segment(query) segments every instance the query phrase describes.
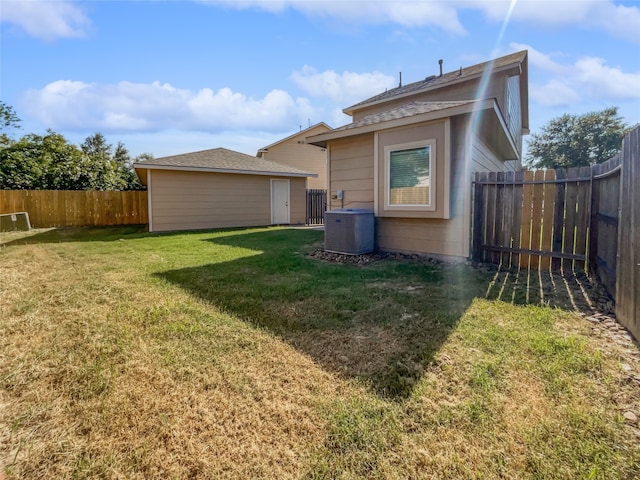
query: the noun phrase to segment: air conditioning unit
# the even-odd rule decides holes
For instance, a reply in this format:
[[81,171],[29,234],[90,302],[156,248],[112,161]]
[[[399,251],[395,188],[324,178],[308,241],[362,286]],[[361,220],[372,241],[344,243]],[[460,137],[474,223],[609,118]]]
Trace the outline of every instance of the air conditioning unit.
[[370,252],[374,250],[374,215],[372,211],[361,209],[338,209],[325,212],[325,250],[331,252],[356,255]]
[[28,212],[15,212],[17,213],[0,214],[0,232],[21,231],[27,231],[31,229],[31,227]]

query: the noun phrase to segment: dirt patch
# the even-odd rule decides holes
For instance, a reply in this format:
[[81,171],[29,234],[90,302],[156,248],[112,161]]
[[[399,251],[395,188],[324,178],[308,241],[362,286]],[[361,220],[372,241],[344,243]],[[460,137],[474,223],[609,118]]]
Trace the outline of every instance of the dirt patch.
[[390,259],[416,262],[435,265],[444,263],[436,259],[416,254],[409,254],[385,252],[379,251],[357,255],[329,252],[322,249],[317,249],[307,255],[310,257],[332,263],[353,265],[358,266],[364,266],[386,259]]

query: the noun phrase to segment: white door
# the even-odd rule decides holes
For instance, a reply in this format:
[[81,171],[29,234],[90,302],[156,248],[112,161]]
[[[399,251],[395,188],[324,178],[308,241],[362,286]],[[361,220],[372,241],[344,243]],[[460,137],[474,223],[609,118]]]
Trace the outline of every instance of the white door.
[[271,223],[276,225],[281,224],[289,224],[290,220],[289,199],[290,201],[289,189],[290,191],[289,180],[279,179],[271,179]]

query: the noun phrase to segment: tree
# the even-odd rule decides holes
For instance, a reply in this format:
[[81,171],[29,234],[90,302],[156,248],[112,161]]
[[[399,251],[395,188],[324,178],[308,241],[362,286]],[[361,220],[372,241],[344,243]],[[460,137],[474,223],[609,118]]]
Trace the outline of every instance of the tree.
[[12,107],[1,101],[0,102],[0,146],[7,145],[11,143],[9,136],[4,132],[8,129],[13,129],[20,128],[19,125],[21,121],[17,115]]
[[102,134],[98,133],[86,138],[80,148],[70,143],[61,135],[49,130],[45,136],[29,134],[16,141],[0,147],[0,189],[45,189],[68,190],[132,190],[143,189],[133,169],[129,153],[123,144],[119,143],[115,151]]
[[618,114],[618,107],[610,107],[600,111],[592,112],[581,115],[565,114],[548,122],[538,134],[533,134],[527,142],[528,146],[526,162],[530,167],[539,168],[565,168],[590,165],[604,162],[615,155],[619,151],[623,138],[630,129]]

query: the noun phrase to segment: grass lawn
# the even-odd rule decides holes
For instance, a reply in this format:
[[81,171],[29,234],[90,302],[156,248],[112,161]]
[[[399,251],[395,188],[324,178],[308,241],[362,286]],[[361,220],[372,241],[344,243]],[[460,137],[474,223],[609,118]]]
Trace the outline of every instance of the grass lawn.
[[640,412],[640,387],[631,377],[640,374],[638,347],[603,341],[577,313],[552,306],[548,296],[542,306],[500,301],[490,294],[495,275],[465,266],[386,258],[362,267],[330,263],[307,256],[322,242],[322,231],[278,228],[153,235],[136,228],[42,230],[28,236],[0,233],[0,464],[7,478],[110,478],[143,479],[240,478],[373,479],[580,478],[631,479],[640,477],[640,435],[622,414],[627,411]]

